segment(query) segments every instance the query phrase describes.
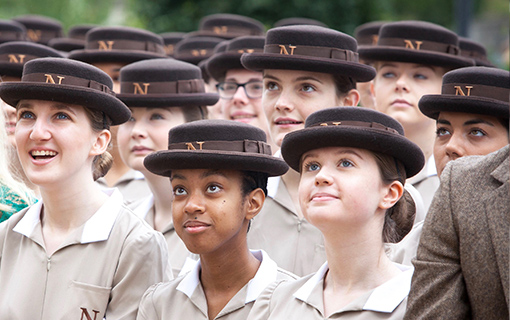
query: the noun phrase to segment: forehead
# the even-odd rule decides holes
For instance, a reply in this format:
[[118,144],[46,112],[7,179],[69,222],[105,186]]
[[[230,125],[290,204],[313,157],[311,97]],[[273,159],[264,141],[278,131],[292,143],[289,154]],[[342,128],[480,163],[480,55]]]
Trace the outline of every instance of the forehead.
[[262,80],[262,73],[260,72],[244,69],[231,69],[226,72],[225,76],[225,80],[228,81],[234,81],[240,83],[242,83],[250,81]]
[[483,122],[495,125],[501,125],[500,119],[494,116],[480,114],[466,113],[462,112],[440,111],[437,122],[440,123],[445,120],[449,122],[453,125],[457,124],[459,125],[477,123],[483,123]]
[[34,100],[25,99],[19,101],[16,107],[17,109],[21,108],[36,109],[41,109],[39,108],[47,109],[45,108],[60,110],[67,110],[75,112],[73,113],[78,113],[85,112],[85,108],[82,106],[74,104],[70,104],[56,101]]
[[203,180],[213,178],[223,178],[229,181],[235,181],[240,178],[242,174],[241,171],[234,170],[214,169],[178,169],[176,170],[172,170],[170,178],[171,181],[176,180],[196,180],[194,179]]
[[305,71],[295,70],[277,70],[269,69],[264,71],[264,78],[280,80],[281,81],[288,81],[292,82],[304,80],[315,80],[325,84],[328,83],[334,84],[334,80],[332,75],[324,73],[316,72]]
[[301,161],[302,161],[308,158],[336,159],[341,156],[350,156],[365,160],[373,159],[374,157],[372,152],[366,149],[351,147],[335,146],[327,147],[311,150],[304,153],[301,157]]

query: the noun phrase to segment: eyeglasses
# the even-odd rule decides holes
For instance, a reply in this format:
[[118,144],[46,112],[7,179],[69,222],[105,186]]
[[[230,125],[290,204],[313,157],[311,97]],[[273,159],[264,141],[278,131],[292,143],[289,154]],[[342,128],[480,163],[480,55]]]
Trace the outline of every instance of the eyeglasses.
[[250,81],[242,84],[240,84],[233,82],[221,82],[216,85],[220,98],[227,99],[232,99],[237,91],[239,87],[243,87],[248,98],[253,99],[261,98],[262,96],[263,88],[262,81]]

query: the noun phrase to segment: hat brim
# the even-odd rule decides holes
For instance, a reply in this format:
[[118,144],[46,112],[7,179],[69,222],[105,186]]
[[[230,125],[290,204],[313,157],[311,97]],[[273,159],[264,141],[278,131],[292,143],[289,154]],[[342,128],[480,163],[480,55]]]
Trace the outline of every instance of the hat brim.
[[88,88],[78,88],[74,86],[49,84],[50,83],[12,82],[0,83],[0,96],[3,101],[10,105],[15,107],[20,100],[27,99],[54,101],[79,105],[88,108],[104,112],[111,120],[113,125],[117,125],[125,122],[131,117],[131,113],[124,103],[112,95]]
[[241,58],[242,65],[247,69],[255,71],[262,71],[266,69],[295,70],[345,75],[359,82],[366,82],[371,80],[375,77],[376,73],[374,68],[361,63],[348,61],[298,55],[285,55],[269,53],[244,53]]
[[118,94],[117,97],[130,107],[157,107],[180,106],[207,106],[214,105],[219,99],[218,94],[214,93],[181,94],[166,94],[150,95],[128,94]]
[[282,159],[269,155],[262,154],[258,155],[249,154],[238,152],[202,150],[196,150],[192,151],[184,150],[164,150],[149,154],[144,160],[144,166],[150,171],[155,174],[170,177],[172,170],[187,169],[218,169],[248,171],[252,171],[266,173],[270,176],[278,176],[287,172],[288,166]]
[[307,152],[315,149],[338,146],[366,149],[371,151],[389,155],[401,161],[406,169],[406,176],[409,177],[416,175],[422,168],[425,162],[424,156],[419,147],[403,136],[372,129],[347,126],[331,126],[321,127],[311,127],[288,133],[284,138],[281,150],[283,157],[290,167],[296,171],[300,172],[300,164],[302,155]]
[[5,62],[0,62],[0,76],[6,76],[17,77],[21,79],[23,71],[23,68],[24,64],[16,64]]
[[242,54],[229,52],[227,53],[220,53],[212,56],[207,63],[207,70],[210,76],[214,78],[217,82],[221,80],[225,77],[227,70],[238,69],[246,69],[241,63],[241,58]]
[[429,51],[412,50],[403,48],[398,48],[387,46],[374,46],[370,47],[364,47],[358,48],[358,52],[361,58],[367,61],[388,61],[401,62],[414,63],[439,66],[444,67],[460,68],[474,65],[474,60],[460,56],[456,56],[444,53]]
[[138,61],[147,59],[164,58],[170,58],[163,53],[156,53],[140,51],[130,50],[132,51],[124,50],[112,50],[108,51],[96,50],[89,50],[85,49],[83,50],[74,50],[69,54],[68,58],[88,63],[101,62],[115,62],[130,63]]
[[451,95],[424,95],[419,102],[420,111],[428,117],[437,120],[440,112],[444,111],[449,112],[456,112],[487,115],[505,119],[509,119],[510,110],[508,105],[509,104],[499,100],[482,97]]

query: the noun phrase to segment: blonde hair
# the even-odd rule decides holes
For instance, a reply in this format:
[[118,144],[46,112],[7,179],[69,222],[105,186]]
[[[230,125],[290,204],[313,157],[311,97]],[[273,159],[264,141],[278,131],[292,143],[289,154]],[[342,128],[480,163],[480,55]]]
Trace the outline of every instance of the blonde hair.
[[[0,104],[1,111],[0,109],[0,186],[5,187],[10,192],[14,193],[22,200],[28,204],[32,204],[34,197],[32,190],[28,188],[25,184],[15,178],[11,172],[12,168],[10,164],[11,156],[17,156],[13,154],[15,151],[8,141],[5,125],[5,117],[3,109]],[[14,213],[14,209],[9,205],[0,203],[0,211]],[[0,190],[0,195],[3,200],[6,196],[2,187]]]

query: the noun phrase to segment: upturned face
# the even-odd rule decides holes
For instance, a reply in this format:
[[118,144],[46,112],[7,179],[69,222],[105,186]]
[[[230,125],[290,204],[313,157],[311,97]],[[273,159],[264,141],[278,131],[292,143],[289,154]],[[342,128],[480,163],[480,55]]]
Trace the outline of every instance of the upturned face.
[[356,105],[358,101],[352,103],[345,103],[344,99],[338,97],[336,91],[335,83],[332,75],[323,73],[303,71],[287,70],[264,70],[264,89],[262,103],[269,124],[270,134],[276,145],[281,146],[284,137],[287,133],[304,128],[304,124],[307,117],[315,111],[331,107],[347,105]]
[[149,171],[144,167],[143,162],[145,156],[154,151],[167,150],[168,146],[168,133],[170,129],[178,125],[185,123],[184,115],[181,108],[177,107],[148,108],[142,107],[130,108],[132,115],[129,121],[119,126],[117,135],[119,151],[122,159],[128,166],[145,174]]
[[301,177],[299,187],[299,201],[305,218],[325,234],[345,231],[350,233],[368,229],[369,228],[381,235],[385,211],[392,206],[400,197],[392,193],[392,187],[395,182],[389,185],[383,183],[380,172],[373,153],[364,149],[345,147],[327,147],[306,152],[301,159]]
[[97,133],[92,129],[91,123],[83,106],[50,101],[34,100],[21,100],[17,108],[17,122],[15,134],[19,158],[26,175],[33,183],[42,187],[48,185],[62,183],[71,179],[92,179],[92,162],[94,157],[105,152],[111,137],[108,129]]
[[423,128],[433,125],[433,120],[423,115],[419,109],[418,104],[421,97],[426,94],[441,94],[442,77],[446,70],[439,67],[410,63],[394,62],[376,62],[377,74],[373,85],[377,110],[386,114],[399,121],[407,131],[411,128]]
[[498,118],[491,116],[454,112],[440,112],[436,125],[436,136],[434,146],[434,157],[438,174],[440,175],[449,161],[457,159],[461,157],[472,155],[486,155],[497,150],[509,144],[508,131],[503,125]]
[[174,196],[172,212],[176,232],[191,252],[199,254],[209,254],[233,248],[246,241],[246,235],[249,221],[260,209],[264,199],[258,208],[254,209],[253,194],[263,192],[259,189],[246,196],[242,195],[242,176],[240,171],[199,169],[172,171],[171,180]]

